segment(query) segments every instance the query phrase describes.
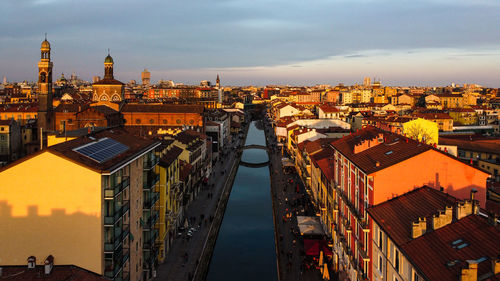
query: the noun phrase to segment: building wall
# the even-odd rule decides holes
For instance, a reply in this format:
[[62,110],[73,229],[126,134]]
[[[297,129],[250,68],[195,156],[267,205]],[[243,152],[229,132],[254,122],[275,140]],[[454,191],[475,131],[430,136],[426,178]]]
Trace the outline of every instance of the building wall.
[[142,276],[142,260],[143,252],[142,254],[143,232],[140,223],[143,213],[143,156],[135,160],[130,165],[130,228],[130,232],[134,239],[130,241],[130,281],[141,280]]
[[123,99],[124,87],[123,85],[93,85],[94,94],[93,95],[93,101],[120,101]]
[[152,125],[159,126],[180,126],[184,125],[189,126],[203,126],[203,118],[201,114],[193,113],[170,113],[166,112],[160,113],[134,112],[122,112],[125,122],[125,126],[148,126]]
[[430,150],[382,170],[371,174],[374,178],[375,186],[376,190],[373,204],[378,204],[396,196],[423,185],[428,185],[436,188],[443,187],[444,191],[460,199],[466,199],[470,197],[470,191],[472,187],[477,189],[476,199],[480,201],[481,207],[484,208],[486,200],[486,179],[490,176],[486,173],[474,168],[434,150]]
[[32,255],[36,257],[38,264],[42,264],[48,255],[53,255],[57,264],[73,264],[99,274],[103,274],[103,256],[102,217],[101,200],[102,196],[100,174],[94,171],[90,170],[49,152],[44,152],[0,172],[0,216],[2,223],[2,229],[9,229],[13,231],[0,231],[0,240],[8,243],[2,243],[2,249],[0,253],[0,260],[2,264],[19,265],[25,264],[28,257]]

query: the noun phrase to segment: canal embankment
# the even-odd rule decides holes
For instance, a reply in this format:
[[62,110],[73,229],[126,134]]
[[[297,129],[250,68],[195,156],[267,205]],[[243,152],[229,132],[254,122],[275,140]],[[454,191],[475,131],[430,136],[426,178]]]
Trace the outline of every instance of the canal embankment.
[[269,161],[264,132],[260,122],[251,122],[240,163],[227,204],[224,216],[213,252],[206,281],[220,281],[229,280],[252,281],[256,280],[263,281],[274,281],[278,280],[277,274],[274,229],[272,214],[272,202],[270,192],[269,168],[265,167],[249,167],[240,164],[244,162],[261,164]]
[[[219,232],[224,216],[229,198],[231,193],[234,180],[236,176],[241,159],[242,151],[237,151],[229,173],[224,182],[223,189],[216,208],[213,220],[211,224],[206,238],[203,247],[199,261],[196,266],[193,281],[204,281],[208,273],[209,267]],[[246,139],[250,125],[246,125],[243,141]]]

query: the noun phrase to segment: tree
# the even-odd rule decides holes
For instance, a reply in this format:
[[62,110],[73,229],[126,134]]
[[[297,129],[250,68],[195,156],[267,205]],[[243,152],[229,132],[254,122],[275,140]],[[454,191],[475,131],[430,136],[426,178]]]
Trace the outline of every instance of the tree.
[[421,119],[417,119],[406,123],[404,127],[404,135],[415,140],[425,142],[423,143],[430,144],[437,142],[436,138],[438,133],[437,125],[433,122]]

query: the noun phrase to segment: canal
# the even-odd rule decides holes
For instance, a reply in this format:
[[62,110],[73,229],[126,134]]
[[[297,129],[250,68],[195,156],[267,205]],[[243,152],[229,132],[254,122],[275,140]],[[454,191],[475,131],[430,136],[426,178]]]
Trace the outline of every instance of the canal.
[[[269,167],[253,168],[240,166],[235,179],[218,236],[206,280],[211,281],[236,280],[245,280],[274,281],[278,279],[277,272],[271,197]],[[257,128],[255,120],[250,125],[245,145],[251,144],[266,145],[264,131]],[[265,150],[257,149],[248,149],[243,151],[242,161],[253,163],[259,163],[268,161],[268,156]]]

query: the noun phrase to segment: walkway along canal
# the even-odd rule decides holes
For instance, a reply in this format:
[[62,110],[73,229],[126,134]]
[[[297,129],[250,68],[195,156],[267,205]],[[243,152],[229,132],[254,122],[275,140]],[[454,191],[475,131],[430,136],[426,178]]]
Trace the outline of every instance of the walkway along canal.
[[[207,281],[242,280],[277,281],[278,277],[276,259],[272,206],[270,190],[270,176],[268,167],[255,167],[239,166],[236,175],[215,246],[207,276]],[[243,150],[241,161],[248,163],[261,163],[269,161],[266,150],[252,148]],[[255,121],[250,124],[245,145],[266,145],[264,132],[256,127]]]

